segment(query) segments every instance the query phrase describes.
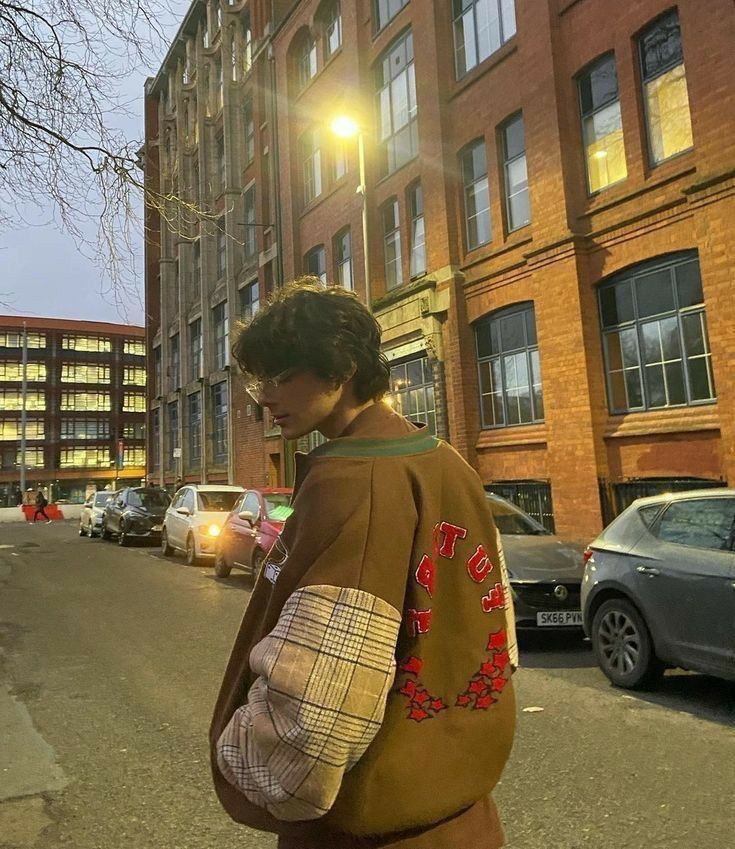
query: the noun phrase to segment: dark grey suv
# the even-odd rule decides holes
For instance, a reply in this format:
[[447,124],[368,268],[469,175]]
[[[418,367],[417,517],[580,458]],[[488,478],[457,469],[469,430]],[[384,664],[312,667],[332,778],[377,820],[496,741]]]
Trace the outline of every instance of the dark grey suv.
[[735,489],[720,489],[690,491],[638,499],[610,524],[585,552],[586,564],[582,587],[583,626],[590,637],[600,668],[615,685],[632,689],[649,686],[669,667],[679,667],[735,681]]

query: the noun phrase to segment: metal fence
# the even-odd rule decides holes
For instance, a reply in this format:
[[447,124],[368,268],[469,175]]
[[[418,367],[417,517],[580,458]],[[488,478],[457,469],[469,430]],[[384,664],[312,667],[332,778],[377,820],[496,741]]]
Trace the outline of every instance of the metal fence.
[[598,480],[603,521],[606,526],[635,500],[639,498],[657,495],[667,492],[677,492],[692,489],[706,489],[727,486],[727,481],[696,478],[642,478],[616,482],[610,482],[603,479]]
[[555,534],[555,526],[550,482],[532,480],[530,481],[508,481],[493,482],[487,489],[515,504],[539,522],[551,532]]

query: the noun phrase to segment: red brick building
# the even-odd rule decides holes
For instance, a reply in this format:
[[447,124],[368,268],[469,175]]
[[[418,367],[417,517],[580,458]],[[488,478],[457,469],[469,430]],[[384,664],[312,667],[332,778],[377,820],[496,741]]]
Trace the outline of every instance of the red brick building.
[[[252,84],[272,95],[260,98],[252,178],[257,200],[258,295],[264,298],[275,282],[309,271],[357,290],[384,326],[385,351],[393,367],[394,402],[414,418],[427,420],[477,468],[485,484],[512,497],[562,534],[587,539],[632,497],[648,491],[735,480],[735,390],[732,365],[735,333],[725,306],[733,293],[734,250],[729,230],[735,218],[735,114],[730,69],[735,17],[729,0],[684,0],[675,6],[656,0],[610,6],[602,0],[444,0],[430,4],[405,0],[309,1],[268,5],[254,1],[221,6],[223,15],[251,15],[253,47]],[[288,453],[246,399],[232,396],[233,475],[242,482],[288,477]],[[349,114],[359,125],[364,145],[364,194],[356,139],[340,142],[329,128],[336,114]],[[363,250],[363,224],[369,233],[367,262]]]

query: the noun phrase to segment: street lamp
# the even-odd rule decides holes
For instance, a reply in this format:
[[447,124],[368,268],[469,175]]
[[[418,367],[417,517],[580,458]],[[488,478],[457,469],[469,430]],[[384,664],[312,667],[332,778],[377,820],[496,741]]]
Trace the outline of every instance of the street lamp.
[[348,115],[339,115],[334,118],[331,124],[331,130],[336,136],[345,139],[357,136],[359,168],[359,184],[356,190],[362,197],[362,232],[365,287],[365,299],[367,308],[371,311],[371,294],[370,271],[368,236],[368,220],[365,163],[364,134],[358,122],[352,117]]

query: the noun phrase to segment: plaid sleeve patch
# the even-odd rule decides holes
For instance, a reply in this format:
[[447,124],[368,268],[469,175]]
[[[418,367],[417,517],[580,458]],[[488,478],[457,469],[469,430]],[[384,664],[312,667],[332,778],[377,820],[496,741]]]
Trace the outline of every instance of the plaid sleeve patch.
[[250,651],[250,666],[258,676],[248,694],[248,702],[236,711],[217,743],[218,764],[223,776],[249,799],[281,820],[306,820],[321,817],[330,809],[339,791],[344,773],[357,763],[381,726],[389,690],[395,676],[395,648],[401,621],[400,613],[385,601],[361,590],[328,586],[313,586],[297,590],[286,602],[276,627]]

